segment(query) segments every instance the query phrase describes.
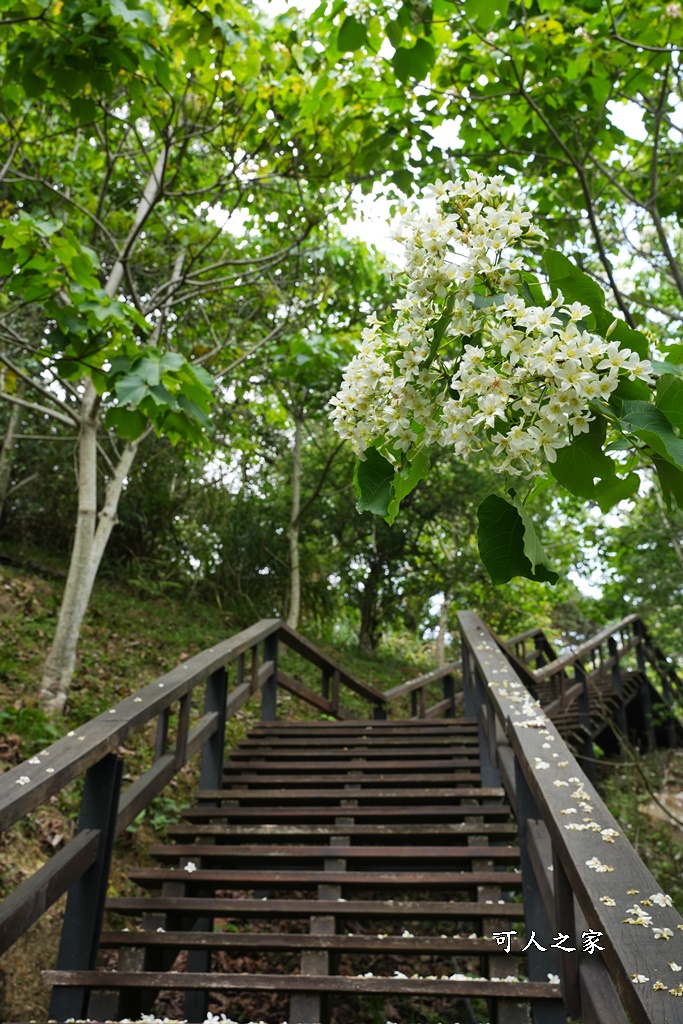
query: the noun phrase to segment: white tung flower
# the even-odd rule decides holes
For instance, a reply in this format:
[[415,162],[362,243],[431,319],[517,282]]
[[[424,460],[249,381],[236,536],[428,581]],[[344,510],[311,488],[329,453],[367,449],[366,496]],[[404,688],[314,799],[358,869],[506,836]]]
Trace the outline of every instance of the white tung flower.
[[603,863],[596,857],[594,857],[585,861],[586,866],[599,873],[612,872],[614,871],[614,867]]
[[657,892],[649,897],[650,903],[655,904],[661,907],[672,907],[673,905],[672,899],[669,895],[659,892]]
[[[331,417],[338,434],[349,441],[360,459],[368,448],[377,444],[390,460],[399,462],[424,445],[441,444],[466,460],[473,452],[488,450],[495,471],[533,477],[579,434],[589,430],[593,417],[588,404],[597,397],[608,399],[622,376],[650,381],[651,365],[631,351],[585,330],[588,307],[576,302],[566,304],[560,292],[549,304],[531,305],[518,292],[525,260],[511,253],[539,236],[528,211],[499,177],[489,179],[471,170],[464,180],[438,182],[424,193],[432,208],[416,201],[402,220],[397,233],[403,242],[407,284],[405,296],[395,303],[393,324],[370,317],[357,354],[346,369],[340,390],[331,403]],[[441,343],[432,350],[435,324],[440,323]],[[476,335],[482,340],[475,346],[467,341]]]

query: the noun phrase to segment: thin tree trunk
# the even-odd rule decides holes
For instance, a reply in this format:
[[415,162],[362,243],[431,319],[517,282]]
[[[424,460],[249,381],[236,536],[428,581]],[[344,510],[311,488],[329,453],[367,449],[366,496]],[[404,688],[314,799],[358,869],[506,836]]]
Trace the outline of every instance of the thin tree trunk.
[[445,646],[452,595],[449,591],[445,591],[439,615],[439,621],[435,649],[437,667],[442,667],[445,663]]
[[361,594],[360,605],[361,617],[359,637],[359,650],[365,654],[375,654],[381,635],[378,610],[378,588],[381,571],[381,562],[372,560],[369,572],[364,581],[364,588]]
[[299,624],[301,603],[301,583],[299,529],[301,502],[301,459],[302,419],[296,416],[295,423],[292,476],[292,496],[288,534],[290,565],[290,584],[289,607],[287,625],[296,630]]
[[77,644],[100,564],[117,517],[117,509],[121,491],[138,449],[140,441],[127,444],[106,486],[103,507],[98,517],[97,505],[97,403],[93,401],[93,395],[87,395],[84,404],[84,417],[79,437],[78,513],[76,529],[65,589],[61,604],[56,631],[44,668],[39,698],[47,710],[63,712],[75,666]]
[[7,427],[0,452],[0,520],[1,522],[5,502],[9,493],[12,468],[14,460],[14,451],[15,437],[18,432],[21,412],[21,407],[17,404],[13,404],[10,410]]
[[[147,434],[126,446],[107,483],[102,511],[97,515],[97,451],[100,399],[91,380],[86,379],[80,414],[78,444],[78,510],[76,528],[66,585],[60,609],[55,636],[44,666],[39,698],[47,710],[63,712],[75,666],[78,640],[102,557],[117,517],[118,503],[123,486],[140,444]],[[138,205],[132,225],[105,284],[105,292],[111,299],[116,296],[124,274],[125,263],[132,253],[140,233],[162,190],[164,174],[173,136],[171,131],[159,153]],[[182,258],[174,267],[174,275],[182,266]],[[168,301],[173,296],[170,287]]]

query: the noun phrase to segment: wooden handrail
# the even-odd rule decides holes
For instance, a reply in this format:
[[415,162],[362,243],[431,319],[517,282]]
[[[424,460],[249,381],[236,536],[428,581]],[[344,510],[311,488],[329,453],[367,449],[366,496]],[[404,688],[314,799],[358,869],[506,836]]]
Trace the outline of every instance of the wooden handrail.
[[537,627],[516,635],[507,639],[506,643],[511,646],[518,643],[522,643],[527,640],[539,637],[546,639],[544,631],[539,627]]
[[[347,671],[279,619],[266,619],[195,655],[29,759],[0,776],[0,833],[6,830],[82,774],[87,779],[122,747],[129,736],[156,719],[158,723],[154,759],[144,773],[120,793],[120,765],[112,793],[107,827],[86,827],[81,823],[77,835],[0,904],[0,953],[10,946],[65,891],[81,880],[95,856],[101,859],[105,877],[113,840],[143,811],[191,758],[203,751],[202,778],[218,786],[224,739],[224,721],[256,693],[262,693],[262,716],[267,719],[275,716],[276,687],[279,677],[283,688],[317,708],[344,720],[354,717],[339,704],[339,687],[347,687],[372,705],[376,717],[384,717],[385,695]],[[333,701],[320,696],[277,667],[278,640],[332,676],[334,681]],[[203,715],[191,725],[191,695],[197,686],[206,685],[207,701]],[[174,749],[166,750],[171,709],[178,709]],[[237,662],[236,686],[228,692],[226,669]],[[251,652],[250,671],[245,668],[245,655]],[[259,646],[263,644],[263,658],[259,658]]]
[[389,702],[393,701],[404,695],[423,688],[440,679],[455,672],[460,672],[462,665],[461,660],[457,660],[448,663],[420,676],[389,689],[384,692],[385,699]]
[[637,614],[631,614],[612,626],[607,627],[599,633],[584,642],[573,651],[569,652],[533,671],[534,677],[538,680],[542,680],[562,671],[598,649],[616,633],[637,622],[642,621]]
[[237,657],[277,631],[281,625],[280,619],[264,620],[183,662],[148,685],[51,745],[39,755],[11,769],[0,776],[0,832],[43,803],[107,754],[117,750],[132,732],[137,731],[191,691],[217,669],[234,661]]
[[386,703],[386,694],[359,679],[313,645],[309,640],[286,624],[280,623],[279,637],[285,645],[297,653],[302,655],[313,664],[321,668],[338,673],[340,682],[359,696],[380,707]]
[[[626,922],[631,904],[658,892],[659,886],[624,835],[550,719],[533,698],[482,621],[473,613],[458,613],[462,636],[466,701],[485,707],[480,717],[482,772],[493,786],[497,777],[503,782],[517,814],[524,848],[522,859],[525,899],[529,906],[528,934],[535,915],[545,914],[550,927],[569,934],[574,924],[574,898],[589,927],[600,933],[603,957],[594,956],[596,966],[603,959],[618,999],[635,1024],[663,1024],[673,1019],[668,991],[652,991],[655,980],[669,977],[667,942],[641,941],[639,929]],[[579,942],[576,954],[563,954],[563,997],[568,1014],[583,1018],[577,979],[580,971]],[[656,926],[683,930],[683,917],[672,907],[654,905],[649,909]],[[529,827],[535,819],[541,823],[540,834],[549,845],[543,856],[537,855],[539,830]],[[631,615],[610,630],[602,632],[600,643],[604,643],[614,632],[639,618]],[[634,984],[633,977],[646,976],[648,983]],[[570,809],[585,812],[572,818],[564,812]],[[527,891],[534,890],[539,898],[527,900]],[[577,822],[595,827],[571,829]],[[595,649],[597,637],[583,651]],[[572,662],[563,658],[563,667]]]

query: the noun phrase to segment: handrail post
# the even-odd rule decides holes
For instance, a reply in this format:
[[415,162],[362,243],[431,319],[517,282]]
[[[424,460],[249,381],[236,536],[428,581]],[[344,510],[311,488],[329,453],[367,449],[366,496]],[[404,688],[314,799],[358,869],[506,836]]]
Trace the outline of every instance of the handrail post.
[[[522,770],[517,756],[514,757],[516,806],[515,810],[519,832],[519,841],[525,928],[527,941],[535,937],[540,944],[543,938],[552,935],[553,926],[544,902],[534,869],[530,846],[530,822],[540,822],[542,817],[533,795]],[[559,953],[546,947],[540,949],[532,943],[528,951],[528,973],[530,981],[546,981],[549,969],[553,973],[559,973]],[[531,1007],[533,1024],[566,1024],[566,1014],[561,1004],[544,1000],[531,1000]]]
[[545,647],[545,635],[537,633],[534,638],[536,668],[541,668],[546,662],[544,647]]
[[261,721],[274,721],[276,717],[277,693],[278,651],[278,633],[275,631],[264,639],[264,662],[272,662],[273,670],[270,676],[263,684],[261,698]]
[[444,700],[449,700],[449,706],[445,712],[445,717],[451,718],[455,717],[455,679],[453,675],[449,673],[443,676],[443,694]]
[[335,668],[332,673],[331,690],[330,701],[333,714],[337,714],[339,710],[340,694],[340,683],[341,683],[339,670]]
[[[628,739],[628,728],[621,671],[618,649],[616,638],[613,635],[608,638],[608,648],[610,660],[612,660],[611,673],[611,689],[617,698],[618,703],[614,713],[614,718],[622,737]],[[622,744],[620,741],[620,748]]]
[[170,706],[163,709],[157,720],[157,726],[155,738],[155,747],[154,756],[155,760],[159,760],[166,753],[168,738],[168,734],[170,715]]
[[498,766],[497,751],[496,718],[493,708],[487,698],[485,685],[476,666],[473,673],[475,682],[478,709],[477,716],[480,756],[480,771],[481,783],[483,787],[497,787],[501,785],[501,778]]
[[463,686],[464,708],[465,717],[476,717],[477,713],[477,706],[474,688],[472,659],[463,635],[461,643],[461,653]]
[[591,782],[595,785],[596,775],[594,760],[594,749],[592,735],[589,686],[587,673],[578,661],[574,666],[574,676],[575,682],[583,684],[583,688],[577,700],[577,706],[579,725],[583,728],[584,736],[581,742],[581,751],[578,756],[582,767]]
[[221,667],[211,674],[206,681],[205,701],[204,712],[209,713],[216,712],[217,716],[216,728],[213,734],[207,739],[202,748],[199,786],[200,790],[220,789],[222,784],[224,753],[228,675],[225,667]]
[[647,677],[645,654],[643,647],[644,643],[644,624],[640,618],[634,624],[634,632],[637,639],[636,651],[638,671],[640,676],[639,689],[647,739],[648,751],[657,749],[656,735],[653,723],[653,715],[649,681]]
[[[573,888],[555,848],[553,848],[552,854],[554,910],[555,920],[558,927],[572,937],[576,936],[576,914]],[[579,981],[579,946],[573,946],[573,952],[567,951],[559,960],[564,1006],[567,1015],[578,1019],[582,1018],[581,995]]]
[[329,699],[330,687],[330,680],[332,671],[329,666],[324,666],[321,671],[321,696],[326,699]]
[[[99,829],[100,839],[97,857],[86,873],[69,888],[56,966],[57,970],[93,970],[96,965],[112,853],[115,836],[123,763],[115,754],[109,754],[89,768],[86,774],[78,830]],[[48,1017],[57,1020],[88,1018],[89,990],[78,985],[53,988]]]

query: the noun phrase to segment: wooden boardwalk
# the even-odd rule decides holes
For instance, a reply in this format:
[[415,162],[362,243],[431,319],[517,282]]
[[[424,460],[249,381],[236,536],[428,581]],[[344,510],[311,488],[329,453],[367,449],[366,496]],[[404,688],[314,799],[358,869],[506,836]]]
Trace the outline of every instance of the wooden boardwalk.
[[[64,890],[70,891],[57,967],[43,973],[52,990],[51,1019],[138,1020],[147,1013],[202,1024],[210,1014],[277,1024],[371,1024],[388,1021],[494,1024],[628,1024],[683,1022],[683,990],[668,963],[683,956],[624,920],[635,899],[657,894],[658,886],[611,818],[590,780],[589,742],[614,722],[614,735],[655,742],[677,741],[676,720],[656,725],[653,711],[661,688],[678,698],[678,677],[641,628],[625,621],[571,658],[557,659],[535,631],[501,646],[475,615],[462,613],[463,659],[384,694],[355,678],[280,623],[268,620],[191,660],[41,754],[36,766],[21,766],[0,778],[0,828],[36,807],[80,771],[87,776],[78,835],[0,907],[0,948],[5,948]],[[113,840],[192,755],[202,752],[201,789],[167,843],[150,848],[156,866],[130,871],[131,896],[105,897]],[[120,748],[131,733],[157,718],[155,762],[122,793]],[[224,719],[260,692],[264,719],[224,761]],[[327,721],[277,721],[277,694],[282,688],[327,714]],[[318,690],[278,668],[278,641],[322,671]],[[683,937],[683,920],[673,907],[654,905],[652,925]],[[373,717],[354,718],[342,701],[346,690],[366,701]],[[191,711],[191,692],[205,687],[204,711]],[[232,686],[226,685],[228,664],[237,667]],[[405,718],[388,717],[401,705]]]

